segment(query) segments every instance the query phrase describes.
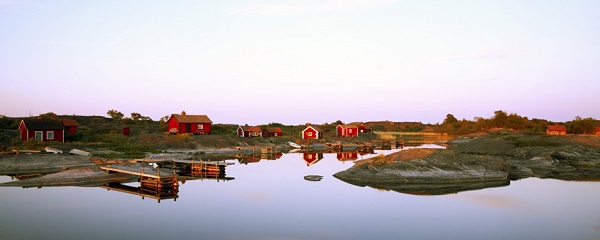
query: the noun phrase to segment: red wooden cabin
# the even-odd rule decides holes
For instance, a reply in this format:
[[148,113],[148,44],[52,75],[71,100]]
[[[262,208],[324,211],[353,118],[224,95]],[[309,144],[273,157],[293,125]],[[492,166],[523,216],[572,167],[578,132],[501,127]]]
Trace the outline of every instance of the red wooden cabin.
[[372,132],[372,129],[369,127],[363,124],[362,123],[359,127],[358,125],[358,129],[359,133],[368,133]]
[[344,137],[351,137],[358,136],[358,128],[356,125],[352,124],[347,124],[345,125],[338,125],[336,129],[337,129],[337,136]]
[[239,126],[237,130],[237,133],[239,137],[247,137],[245,138],[254,137],[261,137],[263,136],[263,132],[261,128],[257,126],[249,126],[245,125],[247,126]]
[[20,139],[23,141],[33,138],[37,141],[47,142],[52,141],[64,142],[64,127],[61,121],[59,120],[33,119],[23,119],[19,125],[20,135]]
[[275,137],[282,136],[282,130],[278,127],[274,127],[276,128],[268,128],[263,131],[263,137]]
[[323,137],[323,131],[319,129],[320,128],[314,126],[308,125],[302,132],[302,139],[319,139]]
[[210,134],[212,121],[205,115],[187,115],[185,111],[180,114],[174,114],[167,120],[169,132],[174,133],[181,134],[185,133],[196,134]]
[[62,123],[67,134],[71,135],[77,133],[77,129],[78,125],[77,121],[73,120],[61,120]]
[[596,135],[600,135],[600,126],[599,126],[595,129],[594,134]]
[[567,130],[566,126],[557,124],[553,125],[551,125],[547,126],[546,133],[548,135],[566,135],[567,131]]

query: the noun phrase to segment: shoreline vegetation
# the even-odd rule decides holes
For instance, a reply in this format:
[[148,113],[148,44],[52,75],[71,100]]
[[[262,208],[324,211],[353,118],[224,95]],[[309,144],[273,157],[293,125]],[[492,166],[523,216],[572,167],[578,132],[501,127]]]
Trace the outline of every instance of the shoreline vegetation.
[[[355,162],[354,166],[333,176],[354,185],[413,194],[433,195],[509,185],[510,181],[531,177],[586,181],[600,180],[600,136],[585,134],[570,134],[562,136],[546,136],[542,130],[555,122],[523,117],[499,111],[490,119],[477,118],[473,121],[458,120],[449,113],[442,124],[425,124],[417,122],[395,122],[387,121],[356,123],[368,125],[375,133],[361,134],[357,137],[341,138],[336,136],[335,127],[343,122],[339,121],[317,125],[326,132],[321,140],[302,140],[299,135],[305,125],[287,126],[275,122],[259,127],[280,127],[285,136],[273,137],[240,138],[236,134],[237,124],[213,124],[211,135],[166,134],[164,122],[141,118],[137,120],[108,118],[96,116],[57,116],[50,113],[40,117],[52,117],[73,119],[79,123],[78,133],[68,137],[65,143],[49,142],[19,141],[17,128],[20,118],[0,117],[0,153],[0,175],[25,176],[23,180],[0,184],[4,186],[38,187],[43,186],[95,186],[117,181],[121,182],[134,181],[130,176],[103,172],[98,166],[110,164],[140,164],[134,159],[155,158],[175,158],[197,160],[216,160],[233,159],[235,155],[259,153],[266,147],[283,154],[293,149],[287,142],[297,143],[312,151],[340,151],[340,147],[345,151],[353,151],[391,148],[396,143],[416,144],[431,143],[446,147],[446,149],[408,149],[386,156],[379,156]],[[577,117],[573,121],[565,123],[573,133],[589,133],[600,121],[590,118],[584,119]],[[17,150],[40,150],[46,147],[62,150],[65,154],[5,154]],[[75,156],[66,154],[70,149],[79,149],[93,153],[90,157]],[[131,136],[124,136],[119,130],[124,127],[130,128]]]

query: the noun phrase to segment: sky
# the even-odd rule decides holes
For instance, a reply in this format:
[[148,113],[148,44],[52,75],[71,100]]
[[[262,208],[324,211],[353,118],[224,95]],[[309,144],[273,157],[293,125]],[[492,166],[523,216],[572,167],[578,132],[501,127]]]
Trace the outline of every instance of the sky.
[[497,109],[529,117],[558,121],[574,120],[574,116],[600,118],[600,0],[502,0],[410,1],[406,0],[212,1],[58,1],[0,0],[0,114],[11,117],[26,117],[51,112],[61,115],[86,115],[107,116],[107,110],[116,109],[128,117],[132,111],[156,120],[174,113],[206,114],[216,123],[249,124],[283,123],[290,124],[373,121],[413,121],[440,124],[448,113],[459,119],[490,118]]

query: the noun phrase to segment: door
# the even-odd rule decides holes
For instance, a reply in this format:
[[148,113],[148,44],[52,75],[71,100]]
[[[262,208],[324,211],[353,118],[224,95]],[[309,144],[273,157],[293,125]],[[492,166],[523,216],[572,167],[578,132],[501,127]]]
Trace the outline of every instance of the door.
[[186,133],[191,133],[192,132],[191,128],[192,124],[186,124]]
[[39,142],[43,141],[43,132],[41,131],[36,131],[35,134],[35,140],[37,141],[41,141]]

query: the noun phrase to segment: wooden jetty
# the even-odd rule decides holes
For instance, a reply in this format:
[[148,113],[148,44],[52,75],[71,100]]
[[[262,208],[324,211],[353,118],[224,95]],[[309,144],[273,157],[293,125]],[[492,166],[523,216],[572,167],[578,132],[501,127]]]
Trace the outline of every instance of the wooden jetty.
[[145,188],[142,186],[138,187],[134,187],[125,185],[118,183],[109,183],[100,187],[109,190],[125,193],[140,196],[143,198],[141,199],[147,198],[156,199],[160,204],[160,200],[167,199],[172,199],[176,200],[178,196],[178,191],[171,189],[162,189],[158,191],[154,188]]
[[155,169],[148,167],[138,167],[118,165],[110,167],[112,166],[103,166],[100,168],[108,172],[116,172],[139,176],[139,181],[142,186],[148,189],[153,188],[160,192],[163,189],[172,189],[177,190],[178,186],[177,174],[168,172],[161,172],[159,168]]

